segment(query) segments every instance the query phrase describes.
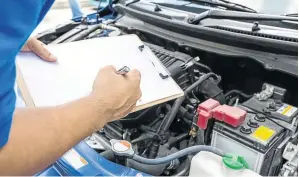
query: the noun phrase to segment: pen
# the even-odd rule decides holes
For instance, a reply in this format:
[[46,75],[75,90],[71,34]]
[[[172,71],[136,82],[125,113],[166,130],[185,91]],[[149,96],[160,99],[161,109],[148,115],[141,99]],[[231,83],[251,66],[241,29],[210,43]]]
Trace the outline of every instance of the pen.
[[117,73],[117,74],[122,75],[123,75],[127,74],[130,70],[130,68],[126,66],[124,66],[118,70]]

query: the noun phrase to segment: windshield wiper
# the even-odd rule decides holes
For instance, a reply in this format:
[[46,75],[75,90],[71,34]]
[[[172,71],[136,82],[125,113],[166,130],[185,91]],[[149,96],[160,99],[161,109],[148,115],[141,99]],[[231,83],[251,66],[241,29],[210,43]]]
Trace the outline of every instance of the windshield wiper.
[[202,20],[208,18],[223,19],[242,20],[255,20],[274,21],[280,21],[285,20],[294,21],[298,21],[298,17],[288,16],[269,15],[265,14],[253,13],[240,12],[234,11],[228,11],[212,9],[189,18],[188,21],[188,23],[193,24],[197,23]]
[[188,0],[186,1],[198,3],[203,3],[216,6],[223,7],[227,9],[228,10],[232,10],[244,12],[256,13],[258,12],[253,9],[248,7],[237,3],[230,2],[226,0],[220,0],[216,1],[208,0]]
[[287,14],[284,16],[294,17],[298,17],[298,13],[289,13],[291,14]]

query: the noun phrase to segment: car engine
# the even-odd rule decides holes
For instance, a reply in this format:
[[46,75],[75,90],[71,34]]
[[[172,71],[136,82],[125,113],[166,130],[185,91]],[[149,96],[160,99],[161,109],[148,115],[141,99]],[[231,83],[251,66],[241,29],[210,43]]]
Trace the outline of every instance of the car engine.
[[[124,13],[113,20],[103,19],[103,23],[90,22],[87,17],[79,22],[70,22],[39,34],[37,38],[48,44],[56,44],[102,37],[109,37],[128,34],[135,34],[145,43],[167,68],[176,82],[185,91],[185,96],[153,107],[130,114],[121,120],[109,123],[102,129],[85,140],[85,142],[103,157],[118,164],[155,176],[184,176],[189,175],[194,153],[183,156],[170,162],[157,165],[147,164],[113,153],[110,140],[125,140],[131,143],[135,153],[144,158],[151,159],[162,158],[196,145],[209,145],[227,152],[242,155],[247,161],[249,169],[263,176],[298,176],[297,128],[298,120],[298,80],[297,73],[293,73],[289,70],[276,69],[271,65],[252,58],[229,53],[229,51],[223,53],[214,51],[203,45],[186,45],[183,39],[179,42],[174,38],[175,34],[162,35],[152,30],[153,26]],[[186,39],[189,35],[184,33]],[[295,59],[298,57],[291,53]],[[283,49],[279,50],[284,54]]]

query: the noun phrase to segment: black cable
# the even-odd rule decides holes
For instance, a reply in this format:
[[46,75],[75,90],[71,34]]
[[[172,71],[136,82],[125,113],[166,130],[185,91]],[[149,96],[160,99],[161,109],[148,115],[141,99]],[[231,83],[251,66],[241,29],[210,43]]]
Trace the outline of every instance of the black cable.
[[82,32],[77,35],[74,36],[69,39],[68,38],[68,42],[72,42],[81,40],[88,36],[90,34],[98,29],[100,29],[102,26],[102,24],[98,24],[96,25],[95,25],[89,28]]
[[224,94],[225,98],[234,93],[237,94],[238,94],[245,98],[249,98],[248,99],[252,97],[253,96],[251,93],[251,95],[243,93],[242,91],[238,90],[234,90],[236,89],[232,90],[231,90],[226,93],[225,92],[225,96]]
[[192,120],[193,119],[193,115],[186,110],[188,109],[185,109],[182,105],[179,110],[179,112],[183,118],[188,118],[186,119]]
[[[289,124],[288,122],[277,118],[270,115],[268,115],[264,113],[257,110],[251,111],[246,110],[247,113],[254,114],[254,115],[261,114],[265,116],[265,118],[276,124],[281,127],[289,130],[293,131],[291,128],[280,124],[281,123],[276,122],[275,120],[277,120],[284,122],[288,124]],[[245,107],[247,106],[242,105]],[[272,119],[276,119],[274,120]],[[257,112],[254,112],[255,111]]]
[[169,138],[169,141],[164,145],[168,148],[171,148],[173,144],[177,143],[177,142],[181,141],[189,136],[189,134],[188,133],[184,133],[182,134],[172,138]]
[[289,123],[287,120],[283,120],[275,117],[264,112],[251,108],[246,106],[247,105],[241,105],[249,109],[253,110],[254,111],[250,111],[246,110],[247,113],[256,114],[261,114],[265,116],[267,118],[269,118],[279,120],[284,122]]
[[214,73],[208,73],[204,75],[203,75],[196,81],[184,91],[184,96],[181,97],[177,99],[176,100],[169,114],[163,120],[161,126],[161,132],[160,131],[160,129],[157,133],[163,133],[168,130],[170,126],[178,112],[181,105],[187,96],[190,92],[201,84],[206,80],[210,78],[210,77],[214,77],[218,79],[218,76]]
[[206,65],[203,64],[198,62],[194,61],[194,64],[197,66],[201,67],[205,69],[209,72],[213,71],[211,69],[211,68]]

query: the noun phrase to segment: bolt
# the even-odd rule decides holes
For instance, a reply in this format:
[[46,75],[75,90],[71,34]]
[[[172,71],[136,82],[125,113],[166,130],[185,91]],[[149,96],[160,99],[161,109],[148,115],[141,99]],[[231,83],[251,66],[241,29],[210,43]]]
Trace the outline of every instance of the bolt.
[[259,25],[260,24],[256,21],[255,20],[253,27],[252,26],[252,31],[259,31],[260,30]]
[[160,113],[159,116],[161,118],[163,118],[165,115],[166,114]]
[[271,69],[275,66],[272,64],[268,64],[270,63],[266,64],[266,68]]
[[288,147],[287,151],[289,152],[294,151],[294,147]]

